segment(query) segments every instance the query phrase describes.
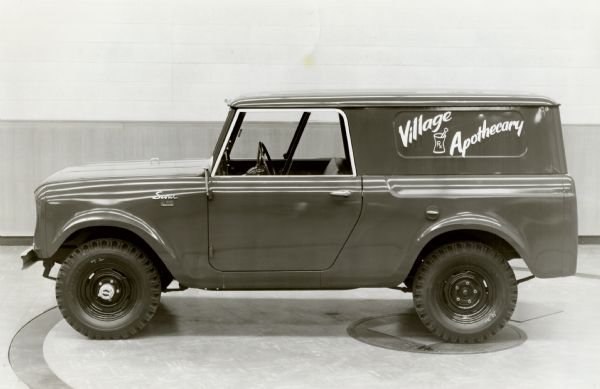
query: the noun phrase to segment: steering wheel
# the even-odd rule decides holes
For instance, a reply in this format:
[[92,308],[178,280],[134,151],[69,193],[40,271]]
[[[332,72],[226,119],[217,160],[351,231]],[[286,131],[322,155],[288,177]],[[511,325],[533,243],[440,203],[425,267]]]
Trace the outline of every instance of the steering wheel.
[[257,158],[257,162],[256,167],[264,166],[267,175],[275,175],[275,170],[274,170],[272,161],[268,151],[264,143],[259,141],[258,145]]
[[264,143],[259,141],[257,154],[256,165],[248,170],[245,175],[274,175],[275,172],[271,158]]
[[228,150],[225,150],[222,157],[222,161],[220,165],[219,170],[220,174],[227,175],[229,174],[230,161],[229,152]]

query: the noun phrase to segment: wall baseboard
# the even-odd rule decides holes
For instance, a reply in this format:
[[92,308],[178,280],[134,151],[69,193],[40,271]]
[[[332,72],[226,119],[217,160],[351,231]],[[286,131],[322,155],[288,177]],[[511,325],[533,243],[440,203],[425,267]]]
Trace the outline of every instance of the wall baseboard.
[[0,246],[27,246],[32,245],[33,241],[33,237],[31,236],[0,236]]
[[[27,246],[32,244],[33,240],[33,236],[0,236],[0,246]],[[587,236],[578,236],[578,244],[600,244],[600,236],[593,235],[595,236],[585,235]]]
[[578,243],[581,244],[600,244],[600,236],[592,235],[588,235],[584,236],[579,236],[578,239]]

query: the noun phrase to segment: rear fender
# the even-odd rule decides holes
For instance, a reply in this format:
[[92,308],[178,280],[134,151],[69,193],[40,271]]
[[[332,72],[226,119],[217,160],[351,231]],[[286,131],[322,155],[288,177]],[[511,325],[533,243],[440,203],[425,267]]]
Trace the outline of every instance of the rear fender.
[[437,237],[445,233],[461,230],[472,230],[488,232],[501,238],[511,245],[521,258],[527,262],[530,256],[526,243],[519,233],[509,224],[499,219],[478,214],[465,212],[441,220],[425,228],[418,237],[415,245],[409,255],[413,262],[417,260],[420,254],[427,244]]

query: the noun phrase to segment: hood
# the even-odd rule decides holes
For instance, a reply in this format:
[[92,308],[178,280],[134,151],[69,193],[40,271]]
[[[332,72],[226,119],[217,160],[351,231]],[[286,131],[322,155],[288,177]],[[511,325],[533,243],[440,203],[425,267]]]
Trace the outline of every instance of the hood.
[[110,162],[98,163],[66,168],[55,173],[46,180],[44,184],[63,182],[123,178],[150,177],[181,176],[194,177],[202,176],[205,169],[210,168],[211,163],[211,159],[196,159],[169,161],[154,160],[138,161]]

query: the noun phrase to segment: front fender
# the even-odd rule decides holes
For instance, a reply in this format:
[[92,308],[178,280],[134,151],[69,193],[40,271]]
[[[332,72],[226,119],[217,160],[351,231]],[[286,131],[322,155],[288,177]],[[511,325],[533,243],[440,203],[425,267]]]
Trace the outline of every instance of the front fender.
[[69,236],[76,232],[89,227],[116,227],[125,229],[135,234],[145,241],[155,252],[170,270],[175,266],[176,256],[174,251],[165,241],[158,232],[142,219],[132,214],[117,209],[103,208],[78,213],[65,223],[52,237],[43,253],[44,257],[48,258],[54,255]]

